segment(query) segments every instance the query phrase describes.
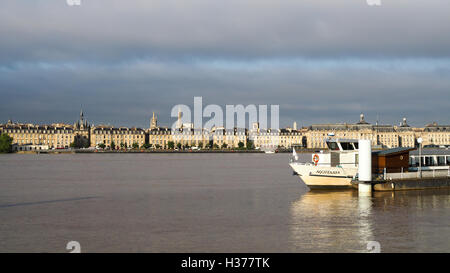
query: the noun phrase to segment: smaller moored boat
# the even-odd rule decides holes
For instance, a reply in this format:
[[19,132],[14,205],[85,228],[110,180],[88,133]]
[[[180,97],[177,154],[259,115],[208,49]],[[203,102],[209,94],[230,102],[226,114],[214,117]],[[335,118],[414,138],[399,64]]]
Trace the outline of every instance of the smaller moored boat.
[[316,188],[351,188],[352,186],[351,182],[358,172],[358,140],[350,139],[328,139],[325,141],[330,151],[316,153],[312,153],[312,162],[299,162],[294,148],[290,165],[294,171],[307,186],[313,189]]

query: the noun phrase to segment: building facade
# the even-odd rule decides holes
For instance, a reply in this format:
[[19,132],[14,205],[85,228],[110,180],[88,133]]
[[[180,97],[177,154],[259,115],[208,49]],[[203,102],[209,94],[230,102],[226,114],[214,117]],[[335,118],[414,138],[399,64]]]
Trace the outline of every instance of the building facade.
[[129,128],[123,127],[117,128],[106,126],[99,126],[92,128],[90,147],[100,147],[103,145],[107,148],[117,149],[122,148],[139,148],[143,146],[146,142],[146,134],[145,130],[138,128]]
[[381,125],[377,124],[373,125],[365,121],[363,113],[361,114],[359,122],[351,124],[314,124],[308,127],[306,131],[306,142],[308,148],[326,148],[325,140],[330,137],[339,138],[364,139],[371,140],[373,147],[382,148],[415,147],[418,145],[417,140],[422,137],[423,141],[422,145],[435,145],[439,146],[446,145],[450,145],[450,125],[439,125],[435,123],[427,125],[423,128],[415,128],[408,125],[405,117],[398,126],[388,125]]
[[40,146],[44,145],[50,148],[68,148],[74,141],[75,136],[73,127],[69,125],[56,124],[52,125],[39,125],[15,123],[9,120],[6,124],[0,125],[0,133],[7,133],[13,140],[12,144],[15,144],[17,147],[22,146]]
[[423,146],[443,146],[450,145],[450,125],[429,124],[422,128],[416,128],[408,125],[405,117],[398,126],[390,125],[371,124],[365,121],[365,117],[362,113],[357,123],[316,124],[298,129],[295,122],[291,128],[261,130],[258,123],[254,123],[250,129],[226,129],[222,127],[213,127],[211,130],[196,128],[190,123],[182,123],[180,114],[175,129],[158,126],[157,117],[154,112],[150,121],[148,129],[106,126],[102,125],[96,126],[89,124],[81,110],[79,120],[72,125],[64,124],[39,125],[8,122],[0,125],[0,133],[6,133],[12,138],[15,149],[19,150],[31,147],[47,147],[51,149],[68,148],[72,146],[97,148],[102,147],[118,149],[123,148],[136,148],[147,147],[167,149],[172,141],[173,147],[193,147],[238,148],[241,142],[246,146],[249,141],[254,148],[290,148],[294,147],[316,149],[326,149],[326,138],[370,139],[374,148],[417,147],[419,138],[423,139]]

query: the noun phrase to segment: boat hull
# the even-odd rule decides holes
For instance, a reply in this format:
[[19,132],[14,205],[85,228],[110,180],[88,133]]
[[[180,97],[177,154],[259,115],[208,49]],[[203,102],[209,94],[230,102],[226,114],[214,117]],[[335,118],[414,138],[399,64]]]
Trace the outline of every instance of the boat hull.
[[298,163],[291,163],[290,165],[294,171],[307,186],[312,189],[343,189],[352,188],[351,182],[353,177],[357,174],[357,168],[351,168],[329,167],[320,167],[308,164]]

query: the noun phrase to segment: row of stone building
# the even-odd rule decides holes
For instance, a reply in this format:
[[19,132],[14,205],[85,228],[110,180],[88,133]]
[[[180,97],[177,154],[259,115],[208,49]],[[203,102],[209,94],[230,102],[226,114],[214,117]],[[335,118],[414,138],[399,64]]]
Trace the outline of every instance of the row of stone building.
[[32,145],[41,145],[50,149],[67,148],[76,143],[78,147],[97,147],[104,146],[109,148],[113,145],[117,148],[142,147],[146,144],[156,148],[168,148],[170,142],[185,147],[218,147],[237,148],[241,142],[245,147],[250,140],[255,148],[289,148],[293,147],[316,148],[326,148],[325,139],[332,137],[337,138],[370,139],[373,146],[383,148],[408,147],[416,147],[418,137],[423,138],[423,145],[450,145],[450,126],[444,126],[434,123],[421,128],[410,127],[404,118],[399,126],[372,124],[366,122],[362,113],[358,123],[326,124],[316,124],[298,129],[295,122],[293,127],[274,130],[261,130],[258,123],[254,123],[250,129],[236,129],[228,130],[222,127],[209,130],[193,128],[192,124],[182,124],[180,117],[175,129],[158,126],[156,116],[154,112],[148,129],[104,126],[96,126],[89,124],[85,119],[82,110],[79,121],[72,125],[63,124],[41,125],[13,123],[9,121],[5,124],[0,124],[0,132],[9,134],[13,139],[13,143],[17,146]]

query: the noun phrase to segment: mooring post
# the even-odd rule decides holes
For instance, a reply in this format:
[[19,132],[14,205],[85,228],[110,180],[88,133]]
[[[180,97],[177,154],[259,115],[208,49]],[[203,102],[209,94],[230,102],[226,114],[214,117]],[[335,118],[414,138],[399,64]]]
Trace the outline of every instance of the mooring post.
[[358,143],[359,154],[358,159],[359,157],[358,174],[358,179],[360,182],[358,185],[358,191],[360,196],[371,196],[372,192],[372,183],[371,185],[372,177],[372,155],[371,144],[370,140],[359,140]]

